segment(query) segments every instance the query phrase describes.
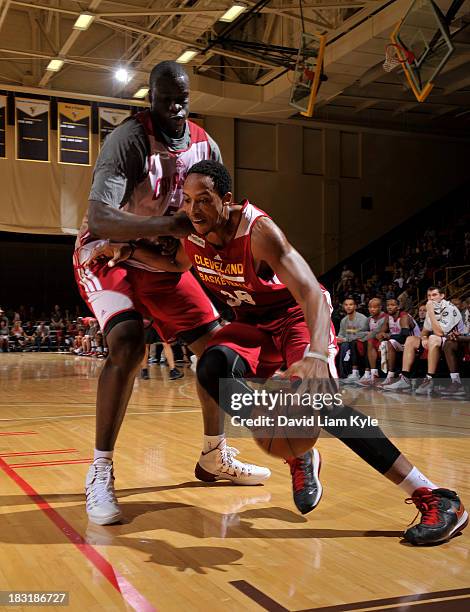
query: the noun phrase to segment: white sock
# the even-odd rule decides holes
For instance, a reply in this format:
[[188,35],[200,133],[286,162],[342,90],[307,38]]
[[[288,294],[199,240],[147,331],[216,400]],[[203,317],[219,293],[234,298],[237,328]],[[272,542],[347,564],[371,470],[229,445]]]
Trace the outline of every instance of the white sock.
[[433,483],[425,476],[414,466],[407,476],[398,486],[404,490],[407,494],[412,495],[418,488],[422,487],[426,487],[431,489],[435,489],[440,488]]
[[453,373],[451,371],[450,375],[451,379],[452,382],[456,382],[460,384],[461,384],[460,374],[459,372]]
[[371,376],[374,377],[378,377],[378,369],[371,369]]
[[115,451],[103,451],[96,449],[94,451],[94,462],[98,459],[106,459],[110,461],[112,461],[113,457],[113,452]]
[[359,377],[359,370],[353,368],[352,371],[352,375],[355,377]]
[[387,379],[390,379],[395,377],[395,372],[393,371],[389,371],[387,375]]
[[365,380],[370,379],[371,375],[371,371],[369,370],[365,370],[363,377]]
[[203,452],[206,453],[216,448],[220,445],[220,449],[226,446],[226,441],[224,433],[217,435],[213,436],[203,435]]

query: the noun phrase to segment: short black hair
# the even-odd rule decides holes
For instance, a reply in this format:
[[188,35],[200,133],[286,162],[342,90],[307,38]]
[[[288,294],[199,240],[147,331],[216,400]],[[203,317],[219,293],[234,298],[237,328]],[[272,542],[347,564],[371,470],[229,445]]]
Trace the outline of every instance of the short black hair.
[[149,84],[150,88],[154,88],[159,79],[163,77],[172,78],[177,78],[183,76],[189,78],[186,71],[180,63],[174,61],[166,60],[168,61],[163,61],[155,65],[150,74],[149,80]]
[[212,179],[216,193],[221,197],[225,196],[227,193],[232,191],[232,180],[229,171],[222,163],[212,160],[203,160],[191,166],[188,172],[188,176],[191,174],[199,174],[208,176]]
[[355,305],[356,304],[357,305],[356,299],[352,296],[348,296],[344,298],[343,303],[344,305],[344,302],[350,300],[348,301],[353,301]]
[[445,294],[444,293],[443,289],[437,286],[432,286],[428,288],[427,291],[428,292],[436,290],[441,294]]

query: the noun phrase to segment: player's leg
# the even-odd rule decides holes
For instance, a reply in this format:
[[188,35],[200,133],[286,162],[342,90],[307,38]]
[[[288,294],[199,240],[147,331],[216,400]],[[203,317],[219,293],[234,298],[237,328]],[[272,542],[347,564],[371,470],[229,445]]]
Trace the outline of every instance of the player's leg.
[[[321,462],[320,450],[316,446],[300,456],[285,458],[289,466],[291,475],[293,500],[298,510],[303,514],[311,512],[319,503],[323,493],[323,489],[320,478]],[[292,313],[285,323],[279,326],[280,333],[273,333],[273,339],[283,357],[285,363],[288,368],[294,363],[302,359],[310,347],[310,334],[299,306],[296,314]],[[329,365],[331,377],[338,378],[334,364],[334,358],[337,352],[334,327],[331,326],[330,334],[329,351],[332,358]]]
[[149,344],[145,344],[144,356],[143,357],[140,366],[140,378],[144,380],[148,380],[150,378],[148,368],[148,361],[150,345]]
[[[155,279],[158,275],[146,275],[145,282],[138,281],[138,298],[152,316],[160,336],[167,341],[173,341],[177,337],[186,343],[197,356],[201,354],[207,342],[220,326],[218,322],[219,315],[196,280],[188,271],[180,275],[172,275],[163,280]],[[236,484],[256,484],[269,477],[270,471],[266,468],[243,463],[235,458],[235,451],[227,444],[222,422],[215,433],[213,428],[207,425],[219,419],[219,407],[212,402],[202,402],[202,410],[205,427],[202,451],[198,461],[203,463],[206,471],[211,473],[215,479],[230,479]]]
[[[456,493],[447,489],[440,489],[425,476],[413,465],[385,435],[378,426],[370,425],[361,430],[361,437],[358,437],[357,427],[354,423],[354,417],[365,417],[362,413],[348,406],[343,405],[330,408],[323,407],[321,415],[332,417],[341,424],[343,418],[348,425],[328,425],[324,427],[327,432],[336,437],[372,467],[406,492],[422,514],[420,523],[405,531],[404,538],[414,544],[428,544],[446,540],[466,524],[468,516]],[[287,362],[292,363],[299,358],[301,348],[308,333],[298,321],[287,329],[289,333],[282,335],[283,349]],[[334,330],[330,339],[330,348],[334,349]]]
[[416,390],[416,395],[427,395],[433,392],[434,388],[434,383],[433,379],[436,372],[441,353],[442,347],[446,339],[433,334],[429,337],[428,344],[428,354],[427,359],[428,363],[426,376],[422,383]]
[[96,407],[96,436],[94,460],[89,468],[86,479],[86,506],[89,519],[99,524],[110,524],[120,519],[121,515],[114,491],[113,457],[114,447],[133,387],[134,380],[144,353],[144,327],[141,315],[136,312],[132,299],[133,291],[127,276],[127,269],[119,266],[110,269],[105,265],[95,265],[85,269],[81,264],[88,256],[88,252],[91,247],[88,245],[75,253],[74,258],[76,279],[82,296],[92,310],[100,325],[108,347],[108,357],[104,363],[98,381]]
[[[359,382],[360,385],[368,387],[371,386],[375,386],[380,380],[377,366],[378,352],[379,341],[374,338],[367,340],[367,361],[369,366],[366,370],[365,374]],[[367,371],[369,373],[367,376]]]
[[224,414],[218,406],[221,400],[219,384],[230,384],[231,392],[247,393],[252,391],[249,387],[245,385],[243,380],[249,371],[249,366],[242,356],[233,349],[227,346],[215,344],[209,347],[200,358],[197,365],[198,393],[203,408],[205,445],[195,469],[195,477],[202,481],[209,482],[224,479],[230,480],[236,484],[245,485],[256,485],[266,480],[270,475],[270,469],[241,462],[235,456],[239,453],[234,448],[227,446],[224,431]]
[[164,342],[163,345],[163,350],[168,364],[169,372],[169,380],[175,380],[183,377],[184,373],[177,369],[176,367],[173,350],[171,344]]
[[460,351],[465,348],[465,344],[470,347],[470,336],[459,336],[456,341],[447,339],[444,345],[444,353],[449,370],[451,379],[451,385],[441,394],[452,397],[464,397],[466,393],[460,377],[459,358]]
[[[362,429],[360,439],[352,425],[346,426],[325,426],[325,430],[340,440],[373,468],[402,489],[421,512],[421,521],[404,532],[404,538],[414,545],[439,543],[447,540],[465,527],[468,521],[468,515],[455,491],[439,487],[432,482],[413,465],[385,435],[379,427],[370,425]],[[343,406],[334,411],[334,415],[330,410],[325,413],[339,419],[345,419],[349,424],[354,416],[364,416],[351,407]]]
[[403,352],[402,372],[399,376],[397,381],[389,384],[383,384],[382,387],[385,391],[411,391],[410,371],[415,359],[416,352],[419,348],[421,341],[420,337],[412,336],[407,336],[404,346],[395,340],[389,340],[389,354],[395,356],[390,362],[394,372],[395,369],[396,352]]

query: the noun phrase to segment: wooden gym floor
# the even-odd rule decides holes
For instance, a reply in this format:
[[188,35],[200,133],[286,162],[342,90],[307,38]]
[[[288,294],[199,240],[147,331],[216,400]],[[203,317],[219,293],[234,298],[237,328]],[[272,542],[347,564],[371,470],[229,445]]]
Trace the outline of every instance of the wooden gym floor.
[[[470,528],[447,544],[431,548],[414,548],[400,543],[400,534],[415,515],[414,506],[405,505],[403,492],[370,469],[337,440],[322,437],[318,444],[323,456],[324,497],[319,507],[305,518],[296,511],[291,498],[289,472],[283,462],[263,454],[248,437],[229,440],[242,451],[241,458],[269,466],[274,474],[264,487],[238,487],[223,483],[207,486],[194,480],[193,469],[200,451],[201,423],[192,370],[185,369],[185,379],[169,382],[166,367],[151,366],[151,381],[137,381],[115,455],[116,489],[125,517],[123,524],[104,528],[88,523],[84,507],[83,483],[93,446],[95,389],[101,361],[56,354],[1,354],[0,363],[0,590],[70,591],[69,610],[181,610],[240,611],[250,610],[340,612],[348,610],[453,611],[470,609]],[[430,478],[442,486],[457,489],[470,506],[469,434],[470,414],[467,401],[451,405],[442,401],[401,397],[390,407],[376,391],[349,391],[358,408],[370,404],[406,429],[411,422],[412,435],[394,440]],[[430,415],[434,415],[430,432],[423,436]]]

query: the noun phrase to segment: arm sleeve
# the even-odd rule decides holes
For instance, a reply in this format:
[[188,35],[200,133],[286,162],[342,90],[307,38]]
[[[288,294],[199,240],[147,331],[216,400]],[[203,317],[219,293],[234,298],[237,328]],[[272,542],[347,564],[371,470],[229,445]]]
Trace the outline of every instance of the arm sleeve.
[[149,144],[143,127],[135,120],[130,119],[114,129],[106,138],[95,165],[92,184],[89,199],[99,201],[114,207],[119,208],[126,203],[135,187],[145,176],[147,158],[149,151]]
[[211,160],[223,163],[221,153],[218,145],[214,139],[208,134],[207,134],[210,147],[211,151]]

